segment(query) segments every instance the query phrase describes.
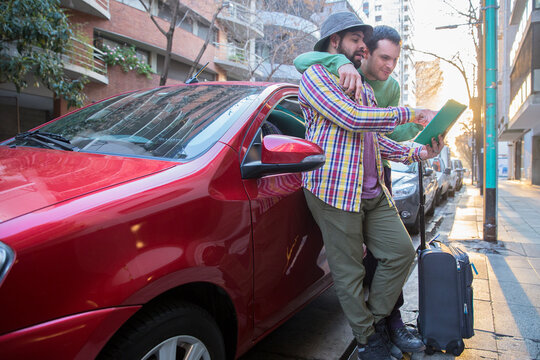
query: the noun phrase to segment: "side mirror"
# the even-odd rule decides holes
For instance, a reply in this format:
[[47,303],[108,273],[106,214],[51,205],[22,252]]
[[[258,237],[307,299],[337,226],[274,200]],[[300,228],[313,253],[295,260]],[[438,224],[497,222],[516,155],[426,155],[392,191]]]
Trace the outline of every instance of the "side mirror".
[[262,139],[261,154],[261,159],[248,162],[242,165],[242,178],[246,179],[251,178],[256,178],[268,175],[310,171],[314,170],[324,165],[326,158],[323,150],[318,145],[306,140],[284,135],[267,135]]
[[427,176],[431,176],[433,174],[434,170],[431,168],[426,168],[424,171],[424,175]]
[[449,175],[451,174],[451,169],[449,168],[445,168],[444,170],[444,174]]

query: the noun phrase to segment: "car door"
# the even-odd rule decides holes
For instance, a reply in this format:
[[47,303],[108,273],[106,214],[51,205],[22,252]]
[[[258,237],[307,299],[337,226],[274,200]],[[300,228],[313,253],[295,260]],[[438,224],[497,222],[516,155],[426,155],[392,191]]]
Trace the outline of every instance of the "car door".
[[[251,203],[254,270],[254,336],[258,337],[284,319],[310,299],[328,287],[331,283],[328,266],[320,232],[307,206],[303,193],[300,173],[287,173],[276,175],[266,176],[256,179],[246,179],[244,183]],[[298,132],[285,126],[287,122],[271,121],[272,113],[281,115],[280,120],[290,115],[292,121],[304,119],[293,119],[299,115],[289,111],[282,105],[294,103],[296,91],[282,91],[274,96],[255,120],[256,134],[250,145],[252,149],[257,147],[263,136],[269,133],[279,133]]]

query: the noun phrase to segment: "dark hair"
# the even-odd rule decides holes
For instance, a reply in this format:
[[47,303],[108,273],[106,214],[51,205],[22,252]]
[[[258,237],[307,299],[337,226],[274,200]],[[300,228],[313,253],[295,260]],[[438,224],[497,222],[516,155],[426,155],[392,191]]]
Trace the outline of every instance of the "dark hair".
[[370,52],[371,53],[377,49],[378,45],[378,41],[386,39],[399,46],[401,46],[401,38],[398,32],[394,28],[385,25],[382,25],[374,27],[372,35],[366,42],[366,45]]

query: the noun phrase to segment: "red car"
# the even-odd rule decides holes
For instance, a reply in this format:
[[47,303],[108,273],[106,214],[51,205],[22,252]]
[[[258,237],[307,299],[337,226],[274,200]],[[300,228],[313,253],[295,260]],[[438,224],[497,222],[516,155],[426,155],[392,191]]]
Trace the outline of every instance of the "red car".
[[119,95],[71,113],[0,144],[0,359],[173,359],[208,360],[237,358],[332,283],[319,230],[312,218],[302,193],[300,172],[312,170],[324,164],[324,152],[316,145],[303,139],[304,126],[297,98],[298,87],[286,84],[238,83],[206,83],[156,88]]

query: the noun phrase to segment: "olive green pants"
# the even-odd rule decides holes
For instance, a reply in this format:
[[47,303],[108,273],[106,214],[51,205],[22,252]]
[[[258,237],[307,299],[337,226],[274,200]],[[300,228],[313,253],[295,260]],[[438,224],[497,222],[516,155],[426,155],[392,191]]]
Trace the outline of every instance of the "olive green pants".
[[[402,222],[395,208],[390,206],[384,192],[373,199],[362,199],[360,212],[347,212],[331,206],[316,197],[308,190],[304,189],[307,203],[322,233],[328,261],[340,303],[358,342],[362,344],[367,343],[367,339],[374,331],[373,324],[390,314],[404,285],[415,254],[411,239]],[[379,262],[371,286],[367,303],[364,296],[363,281],[365,273],[363,262],[363,242]]]

